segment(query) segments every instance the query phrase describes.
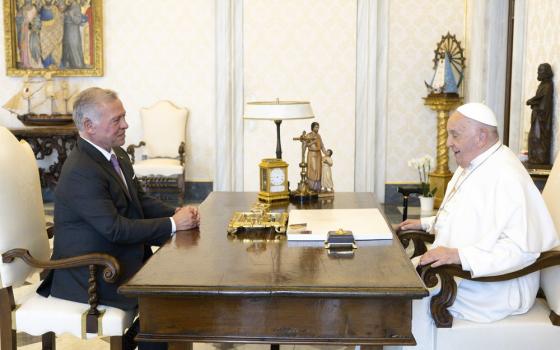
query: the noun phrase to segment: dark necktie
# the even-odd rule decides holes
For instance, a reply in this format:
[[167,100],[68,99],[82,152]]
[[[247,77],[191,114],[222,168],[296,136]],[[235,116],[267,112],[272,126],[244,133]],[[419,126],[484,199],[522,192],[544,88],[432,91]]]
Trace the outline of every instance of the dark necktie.
[[124,184],[126,189],[128,190],[125,178],[124,179],[124,175],[120,167],[119,163],[115,154],[111,154],[110,162],[118,175],[122,180]]

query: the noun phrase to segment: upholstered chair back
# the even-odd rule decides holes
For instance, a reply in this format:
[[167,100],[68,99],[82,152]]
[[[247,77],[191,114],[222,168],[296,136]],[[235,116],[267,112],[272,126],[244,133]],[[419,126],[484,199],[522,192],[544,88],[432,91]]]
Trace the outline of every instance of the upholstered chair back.
[[[0,254],[14,248],[25,248],[37,259],[48,260],[50,251],[47,237],[38,168],[33,152],[29,145],[24,141],[19,142],[11,132],[4,127],[0,126],[0,245]],[[34,270],[20,259],[8,264],[3,263],[0,258],[0,283],[2,288],[21,285]]]
[[[556,160],[551,171],[542,194],[547,206],[555,225],[557,233],[560,235],[560,154],[556,159]],[[541,287],[545,294],[549,306],[556,314],[560,315],[560,266],[554,266],[541,271]],[[560,250],[560,246],[555,249]]]
[[188,109],[180,107],[166,100],[156,102],[153,106],[146,108],[141,108],[140,113],[143,127],[144,135],[143,139],[146,143],[146,154],[148,158],[176,158],[178,154],[178,149],[180,144],[185,141],[186,135],[186,126],[188,115]]

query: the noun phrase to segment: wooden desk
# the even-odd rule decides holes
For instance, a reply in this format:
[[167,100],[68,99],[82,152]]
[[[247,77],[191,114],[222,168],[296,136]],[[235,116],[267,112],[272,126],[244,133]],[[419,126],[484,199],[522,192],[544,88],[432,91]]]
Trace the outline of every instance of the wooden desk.
[[42,187],[48,187],[52,189],[56,186],[63,164],[66,159],[68,154],[76,144],[78,135],[78,131],[74,124],[61,126],[40,126],[21,128],[14,128],[8,129],[14,134],[18,140],[24,140],[29,143],[35,155],[38,160],[43,159],[52,154],[55,149],[57,153],[57,161],[50,165],[48,169],[39,168],[41,184]]
[[[141,328],[137,339],[145,341],[169,341],[171,348],[181,348],[179,342],[221,342],[295,344],[359,344],[370,345],[395,344],[414,345],[415,341],[411,331],[412,299],[424,298],[428,293],[397,239],[390,241],[360,241],[352,258],[333,258],[327,255],[322,242],[265,241],[249,242],[227,239],[226,228],[233,211],[246,211],[257,198],[256,193],[236,193],[214,192],[200,205],[201,225],[199,230],[179,232],[156,253],[132,279],[120,287],[119,292],[138,297]],[[308,208],[354,208],[377,207],[377,202],[371,193],[336,193],[335,197],[309,205]],[[286,210],[287,204],[274,209]],[[289,204],[288,209],[297,207]]]

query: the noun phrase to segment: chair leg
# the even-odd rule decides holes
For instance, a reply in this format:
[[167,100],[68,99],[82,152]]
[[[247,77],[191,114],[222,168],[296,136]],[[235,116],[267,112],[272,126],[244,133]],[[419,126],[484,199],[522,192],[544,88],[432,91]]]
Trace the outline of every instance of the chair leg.
[[47,332],[42,335],[42,350],[56,350],[56,336],[54,332]]
[[15,304],[12,288],[10,287],[0,289],[0,349],[12,350],[16,350],[17,346],[17,342],[16,331],[12,329],[12,309]]
[[123,347],[123,337],[121,336],[111,336],[110,339],[110,350],[124,350]]
[[407,219],[408,209],[408,195],[403,195],[403,212],[402,221],[405,221]]

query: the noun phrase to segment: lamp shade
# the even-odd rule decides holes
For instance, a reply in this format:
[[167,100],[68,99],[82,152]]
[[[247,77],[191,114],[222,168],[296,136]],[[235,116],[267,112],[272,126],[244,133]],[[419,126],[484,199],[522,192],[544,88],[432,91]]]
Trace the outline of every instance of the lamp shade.
[[299,119],[307,119],[314,118],[314,116],[310,103],[305,101],[281,101],[277,100],[275,101],[249,102],[245,106],[244,117],[246,119],[280,120]]

